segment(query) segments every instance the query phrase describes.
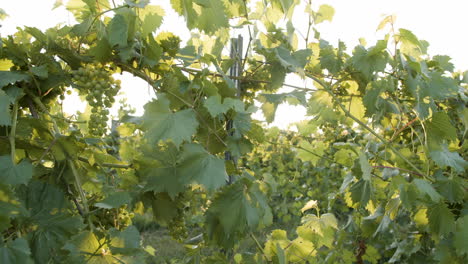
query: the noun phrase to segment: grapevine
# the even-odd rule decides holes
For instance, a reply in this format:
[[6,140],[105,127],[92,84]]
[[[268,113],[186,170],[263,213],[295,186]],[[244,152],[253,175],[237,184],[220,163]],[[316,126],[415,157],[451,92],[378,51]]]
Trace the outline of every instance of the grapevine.
[[[151,232],[169,233],[182,248],[181,254],[166,261],[177,263],[467,263],[468,215],[467,189],[468,149],[468,72],[457,71],[448,56],[427,54],[427,43],[409,30],[395,27],[393,16],[385,17],[378,29],[384,31],[386,37],[369,46],[363,40],[356,47],[347,47],[342,41],[335,45],[320,37],[320,23],[333,20],[334,9],[327,5],[315,6],[310,1],[216,1],[170,0],[171,8],[185,21],[190,37],[187,41],[179,36],[179,32],[164,32],[162,25],[171,12],[148,1],[72,0],[64,4],[76,20],[76,25],[60,25],[44,31],[34,27],[18,28],[17,34],[0,37],[0,258],[4,263],[160,263],[161,248],[152,248]],[[137,105],[122,104],[109,132],[110,111],[122,84],[112,76],[116,73],[132,75],[145,84],[133,87],[132,92],[151,97],[137,116]],[[307,108],[307,119],[295,124],[294,132],[267,127],[275,119],[277,108],[285,103]],[[235,58],[226,56],[234,28],[250,33],[244,39],[242,56]],[[65,113],[60,106],[73,96],[73,88],[88,105],[86,113]],[[295,20],[300,2],[306,5],[307,35],[299,34]],[[301,86],[288,84],[289,75],[305,80]],[[262,111],[265,121],[253,120],[255,111]],[[232,77],[232,65],[241,66]]]

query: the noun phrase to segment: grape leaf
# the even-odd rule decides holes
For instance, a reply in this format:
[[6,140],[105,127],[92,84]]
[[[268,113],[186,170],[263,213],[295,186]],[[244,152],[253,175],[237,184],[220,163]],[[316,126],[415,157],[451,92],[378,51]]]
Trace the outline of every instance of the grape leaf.
[[9,84],[13,84],[20,81],[25,81],[30,79],[29,75],[26,74],[22,72],[2,71],[0,71],[0,88],[1,88],[8,85]]
[[233,109],[237,112],[243,112],[245,107],[244,104],[241,100],[232,98],[225,98],[223,103],[221,103],[221,96],[217,94],[212,96],[205,100],[204,105],[207,109],[211,116],[214,117],[218,116],[219,114],[226,113],[228,110]]
[[18,193],[23,202],[23,206],[28,209],[30,217],[27,221],[35,225],[35,229],[29,233],[30,237],[30,244],[33,257],[37,262],[46,263],[55,259],[62,253],[56,249],[61,247],[74,235],[81,231],[84,225],[81,216],[73,215],[70,211],[71,207],[67,199],[61,190],[53,185],[33,180],[24,188],[19,188]]
[[402,204],[405,208],[410,209],[414,206],[416,205],[416,203],[418,195],[418,191],[414,184],[403,184],[399,186],[400,193],[400,197]]
[[115,192],[110,194],[104,199],[99,202],[97,202],[94,206],[101,208],[108,209],[114,208],[118,208],[123,205],[125,204],[129,204],[131,200],[130,194],[127,192]]
[[429,221],[429,225],[432,232],[439,236],[445,235],[449,233],[454,231],[455,227],[455,221],[453,213],[447,207],[443,202],[438,204],[430,207],[427,212],[427,217]]
[[302,238],[309,241],[313,242],[315,247],[319,248],[322,246],[330,247],[331,249],[334,239],[334,235],[337,228],[338,223],[336,217],[330,213],[326,213],[319,217],[313,214],[308,214],[302,218],[302,225],[297,228],[297,234]]
[[228,149],[232,156],[239,157],[248,153],[252,151],[253,147],[252,143],[247,139],[243,137],[239,138],[231,137],[229,137],[227,141],[226,141]]
[[4,20],[5,19],[9,16],[4,10],[5,9],[0,8],[0,20]]
[[448,56],[441,55],[437,55],[433,57],[432,60],[438,64],[436,65],[442,69],[442,70],[452,72],[454,71],[454,65],[450,62],[451,58]]
[[157,222],[162,225],[165,226],[169,225],[174,218],[179,214],[176,202],[170,198],[167,193],[159,193],[154,195],[151,202],[154,217]]
[[97,42],[95,46],[91,47],[89,50],[89,54],[94,57],[97,61],[101,61],[104,62],[110,58],[112,54],[112,48],[109,43],[107,39],[103,38]]
[[225,184],[228,178],[225,167],[224,160],[216,157],[208,153],[201,145],[193,144],[184,145],[184,149],[181,160],[180,172],[182,176],[181,180],[184,182],[190,182],[194,181],[204,185],[209,190],[214,190]]
[[7,126],[11,125],[10,107],[11,101],[9,96],[2,90],[0,90],[0,126]]
[[404,53],[413,57],[417,58],[421,55],[426,53],[427,51],[427,46],[424,42],[419,40],[410,30],[405,29],[401,29],[399,30],[399,34],[397,37],[401,44],[400,50]]
[[145,173],[148,177],[147,183],[144,190],[151,190],[157,193],[160,192],[167,192],[171,199],[175,199],[176,195],[184,190],[188,183],[184,183],[181,179],[182,175],[180,173],[179,166],[172,166],[174,167],[158,168],[154,168],[148,169]]
[[359,162],[360,168],[362,172],[362,179],[369,181],[371,180],[371,176],[372,168],[369,163],[366,154],[362,152],[360,152],[359,157]]
[[437,150],[433,151],[430,152],[430,157],[434,160],[437,165],[442,167],[444,168],[448,166],[451,167],[457,171],[462,172],[464,172],[466,167],[468,167],[468,162],[461,157],[458,152],[451,152],[448,150],[446,145],[443,145],[441,150]]
[[194,1],[190,0],[171,0],[172,6],[176,12],[180,15],[184,16],[187,22],[189,29],[197,28],[204,32],[209,34],[214,33],[221,28],[229,26],[228,19],[226,15],[225,8],[223,1],[215,0]]
[[441,100],[452,97],[456,97],[458,90],[458,86],[454,79],[447,77],[443,76],[442,73],[436,72],[430,72],[428,82],[424,83],[419,91],[420,98],[430,97],[436,100]]
[[216,0],[206,0],[209,2],[209,6],[205,6],[201,8],[201,13],[199,14],[197,26],[198,28],[207,33],[215,33],[218,29],[229,26],[227,17],[224,11],[225,7],[222,1]]
[[133,7],[143,8],[149,4],[149,0],[125,0],[125,3],[130,6]]
[[307,62],[307,58],[312,55],[312,53],[310,49],[300,50],[293,53],[290,53],[290,51],[282,46],[275,48],[275,51],[276,57],[283,67],[289,70],[300,72],[303,74],[303,69],[305,66]]
[[465,195],[465,191],[464,189],[462,180],[458,177],[454,177],[450,179],[448,178],[444,178],[439,180],[435,183],[436,187],[440,194],[446,198],[450,203],[457,203],[462,202]]
[[321,23],[325,21],[332,21],[335,11],[333,7],[329,5],[325,4],[324,4],[320,6],[319,9],[316,14],[315,17],[314,23],[317,24]]
[[13,164],[10,156],[0,156],[0,176],[1,182],[8,184],[16,185],[21,184],[25,184],[32,178],[33,168],[32,164],[28,160],[23,160],[18,164]]
[[380,72],[384,70],[387,64],[388,54],[385,50],[387,46],[387,42],[382,40],[378,41],[376,45],[372,47],[367,50],[362,46],[358,46],[354,49],[353,54],[352,62],[354,67],[360,71],[369,79],[373,76],[375,72]]
[[31,253],[27,241],[23,238],[16,238],[18,239],[8,241],[7,243],[0,247],[0,259],[2,262],[2,264],[15,264],[19,263],[30,264],[34,263],[30,257]]
[[264,195],[260,190],[258,184],[251,182],[248,178],[244,178],[230,185],[225,187],[219,192],[215,196],[210,207],[207,212],[206,224],[208,236],[226,246],[233,244],[233,237],[237,234],[242,234],[257,227],[261,223],[267,223],[271,221],[271,211],[267,203]]
[[148,180],[144,190],[158,192],[167,192],[171,199],[175,199],[176,195],[184,190],[186,186],[192,183],[196,183],[203,184],[208,190],[212,191],[225,184],[228,177],[226,173],[225,165],[223,160],[216,157],[207,152],[201,145],[193,144],[188,144],[183,146],[182,151],[173,157],[169,157],[167,161],[163,160],[160,154],[156,154],[163,163],[163,167],[155,167],[142,170],[143,175],[147,175]]
[[326,69],[332,73],[336,73],[340,71],[343,66],[343,62],[342,53],[346,48],[343,42],[340,41],[339,44],[338,49],[336,49],[326,41],[321,38],[319,44],[320,49],[319,56],[320,66],[322,69]]
[[122,47],[122,48],[127,46],[128,30],[128,26],[124,16],[119,14],[116,14],[109,23],[107,27],[108,33],[108,40],[111,47],[117,46]]
[[468,215],[459,218],[456,223],[456,230],[454,240],[454,245],[456,250],[459,255],[468,255],[468,249],[467,245],[468,241]]
[[147,5],[149,6],[144,7],[144,9],[140,10],[140,15],[142,18],[142,32],[143,36],[147,36],[149,34],[153,33],[156,29],[160,27],[163,21],[163,17],[165,16],[164,8],[163,10],[160,6],[151,5]]
[[90,231],[84,231],[72,237],[72,239],[62,248],[70,253],[69,260],[73,263],[114,263],[114,257],[110,254],[101,254],[105,251],[105,247],[102,246],[104,239],[99,239],[95,234]]
[[442,197],[435,189],[431,184],[431,183],[425,180],[421,179],[415,179],[413,182],[421,193],[426,194],[430,197],[432,201],[437,202],[439,202],[440,201]]
[[319,141],[314,141],[313,144],[312,144],[306,140],[301,140],[298,145],[297,156],[305,162],[308,161],[312,163],[313,165],[317,165],[317,163],[325,153],[325,149],[327,146],[327,144],[323,142]]
[[427,127],[428,135],[434,140],[439,141],[443,139],[452,140],[456,140],[457,136],[456,128],[451,124],[449,116],[444,112],[438,112],[433,114],[433,116],[430,122],[428,122]]
[[192,0],[171,0],[171,4],[173,8],[179,15],[184,16],[186,20],[187,26],[190,30],[196,27],[196,20],[198,15],[193,6]]
[[285,230],[275,229],[277,230],[273,230],[269,236],[269,238],[265,244],[265,254],[271,258],[274,256],[278,256],[282,253],[278,252],[278,248],[279,248],[283,249],[288,247],[291,243],[292,242],[288,239],[287,234]]
[[354,203],[358,203],[362,207],[366,207],[366,206],[370,199],[372,191],[372,186],[371,182],[366,180],[360,179],[359,181],[352,185],[349,191],[351,192],[351,198]]
[[142,125],[146,132],[145,136],[151,144],[157,143],[161,140],[172,140],[177,147],[184,141],[191,141],[191,136],[197,132],[198,124],[194,111],[190,109],[183,110],[173,113],[169,108],[169,100],[163,94],[159,94],[158,99],[144,105],[145,111],[143,118],[143,123]]
[[80,232],[84,226],[81,217],[79,216],[68,214],[49,215],[47,216],[41,213],[42,217],[38,218],[37,217],[38,229],[31,234],[31,248],[34,259],[44,263],[51,261],[59,255],[60,253],[56,251],[57,248],[61,248],[70,238],[71,236]]
[[133,254],[141,248],[140,243],[140,234],[136,227],[132,225],[128,227],[121,231],[113,228],[109,230],[110,236],[110,240],[109,245],[113,253],[131,255]]

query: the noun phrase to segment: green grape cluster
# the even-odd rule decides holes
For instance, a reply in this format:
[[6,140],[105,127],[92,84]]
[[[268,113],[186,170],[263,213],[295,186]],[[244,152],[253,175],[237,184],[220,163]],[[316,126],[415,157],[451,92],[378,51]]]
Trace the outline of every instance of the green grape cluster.
[[168,225],[168,230],[171,237],[178,241],[182,241],[186,239],[188,235],[187,227],[186,226],[185,215],[182,211],[179,215],[172,220],[170,225]]
[[122,205],[118,210],[117,219],[117,224],[116,228],[121,229],[123,229],[131,225],[132,225],[132,218],[134,217],[134,213],[127,210],[127,205]]
[[115,101],[114,97],[115,97],[120,89],[120,80],[115,80],[104,66],[100,65],[87,64],[87,65],[73,72],[73,79],[74,83],[79,89],[81,95],[85,95],[86,100],[91,107],[91,112],[90,119],[88,123],[89,133],[95,136],[102,136],[106,131],[109,112],[108,108],[112,106]]
[[134,217],[134,213],[127,210],[127,206],[124,205],[119,208],[107,209],[99,209],[94,213],[92,218],[93,224],[104,229],[115,228],[120,230],[132,225],[132,218]]

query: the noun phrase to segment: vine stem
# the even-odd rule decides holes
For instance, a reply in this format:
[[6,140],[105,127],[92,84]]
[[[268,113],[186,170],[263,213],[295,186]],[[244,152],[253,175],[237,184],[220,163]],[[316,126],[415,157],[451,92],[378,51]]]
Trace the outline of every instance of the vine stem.
[[18,105],[18,100],[16,100],[13,106],[13,113],[12,124],[9,136],[9,139],[11,151],[11,157],[13,164],[16,164],[16,152],[15,139],[16,135],[17,119],[19,104]]
[[[113,168],[120,168],[124,169],[131,168],[132,166],[132,164],[124,164],[106,163],[95,163],[98,165],[102,167]],[[78,160],[89,164],[89,160],[87,158],[79,156],[78,159]]]
[[[306,73],[306,76],[312,79],[321,85],[324,89],[326,91],[330,94],[337,103],[340,109],[344,112],[346,116],[350,118],[362,127],[373,135],[392,150],[395,154],[403,160],[419,174],[425,178],[433,181],[432,177],[429,176],[423,172],[415,165],[410,161],[400,152],[388,141],[359,119],[350,113],[350,111],[344,106],[339,98],[332,92],[331,87],[327,85],[322,81],[309,73]],[[339,81],[332,85],[337,85],[341,82]]]
[[370,166],[373,168],[381,168],[394,169],[407,172],[409,173],[423,177],[425,176],[423,175],[418,173],[407,169],[397,167],[387,166],[380,165],[376,165],[374,166]]
[[77,170],[72,160],[68,159],[67,161],[70,168],[71,168],[73,176],[74,176],[75,184],[77,188],[84,207],[84,212],[83,212],[87,219],[90,229],[93,231],[94,227],[90,218],[89,212],[89,208],[86,196],[85,195],[84,191],[82,188],[81,180]]
[[271,261],[267,256],[263,248],[256,237],[255,236],[251,231],[249,234],[254,241],[255,241],[256,245],[262,253],[262,254],[268,262],[272,262]]

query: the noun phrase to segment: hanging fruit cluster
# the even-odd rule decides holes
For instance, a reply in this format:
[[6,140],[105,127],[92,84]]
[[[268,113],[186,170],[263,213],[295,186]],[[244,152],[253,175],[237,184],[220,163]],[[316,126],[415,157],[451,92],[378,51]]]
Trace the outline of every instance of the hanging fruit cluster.
[[88,64],[73,72],[73,80],[75,85],[79,90],[80,95],[84,95],[91,108],[91,114],[88,122],[88,126],[90,134],[96,136],[102,136],[106,131],[109,112],[108,108],[112,106],[115,101],[114,97],[115,97],[120,89],[120,80],[115,80],[111,75],[109,71],[106,67],[99,64]]

